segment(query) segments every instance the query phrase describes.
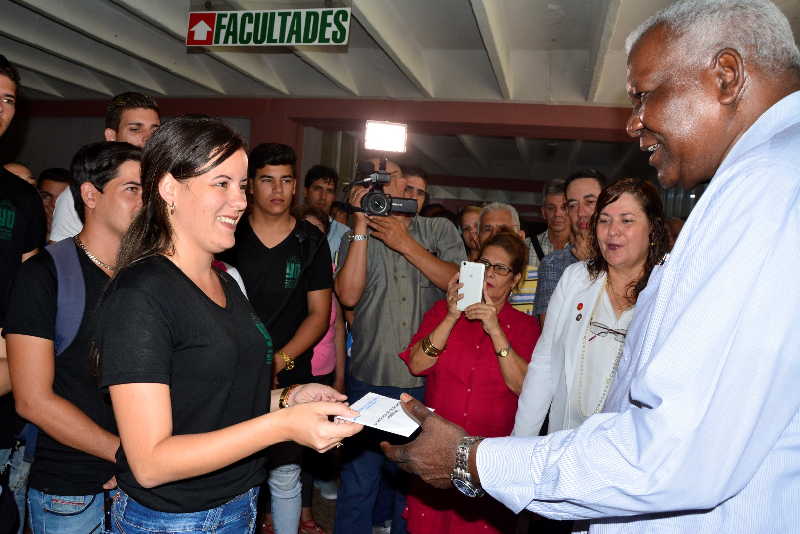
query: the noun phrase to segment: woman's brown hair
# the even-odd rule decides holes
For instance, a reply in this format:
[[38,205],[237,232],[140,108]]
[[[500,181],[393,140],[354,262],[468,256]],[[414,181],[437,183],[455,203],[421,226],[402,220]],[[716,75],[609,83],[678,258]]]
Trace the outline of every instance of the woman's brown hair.
[[587,268],[592,279],[596,279],[601,273],[608,271],[608,265],[601,253],[596,231],[599,215],[604,208],[616,201],[625,193],[629,193],[638,201],[648,220],[650,229],[649,234],[649,247],[642,277],[626,288],[626,293],[632,293],[629,297],[635,302],[639,294],[646,286],[651,272],[655,265],[660,264],[669,250],[669,240],[665,223],[665,217],[663,207],[658,189],[651,183],[643,179],[635,178],[623,178],[604,188],[598,198],[595,210],[590,223],[593,256],[587,263]]
[[522,274],[520,281],[523,280],[528,262],[528,247],[523,239],[516,233],[508,229],[503,228],[497,232],[482,245],[479,251],[478,257],[481,258],[486,248],[493,246],[503,249],[511,258],[510,267],[513,275]]

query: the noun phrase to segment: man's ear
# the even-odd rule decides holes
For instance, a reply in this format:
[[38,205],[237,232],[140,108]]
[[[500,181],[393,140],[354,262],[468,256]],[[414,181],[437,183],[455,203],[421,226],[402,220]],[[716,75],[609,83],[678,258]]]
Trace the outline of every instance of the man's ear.
[[713,69],[713,74],[715,77],[719,92],[718,101],[724,105],[729,105],[738,101],[740,94],[744,87],[745,79],[745,74],[744,63],[740,54],[735,49],[727,48],[718,52],[715,58]]
[[517,235],[524,241],[526,237],[526,235],[525,231],[521,228],[517,231]]
[[160,181],[158,185],[158,190],[159,194],[167,205],[170,206],[176,201],[176,192],[179,182],[173,177],[171,173],[167,173]]
[[116,141],[117,139],[117,131],[110,128],[106,128],[104,131],[104,139],[107,141]]
[[85,208],[90,209],[94,209],[97,204],[97,196],[102,193],[93,185],[89,182],[85,182],[80,185],[80,190],[81,198],[84,204]]

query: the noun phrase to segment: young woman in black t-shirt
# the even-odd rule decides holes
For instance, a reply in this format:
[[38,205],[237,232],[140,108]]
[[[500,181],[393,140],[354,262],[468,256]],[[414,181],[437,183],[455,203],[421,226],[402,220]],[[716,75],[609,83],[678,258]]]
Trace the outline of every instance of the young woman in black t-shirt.
[[201,116],[185,116],[163,124],[146,146],[142,162],[143,209],[123,239],[117,273],[97,314],[96,345],[102,385],[109,388],[122,446],[117,456],[119,492],[113,496],[112,531],[134,533],[173,531],[179,525],[182,532],[213,530],[219,534],[253,532],[257,487],[265,478],[260,451],[272,444],[290,439],[324,453],[361,429],[361,425],[329,421],[329,416],[355,416],[343,402],[345,396],[326,386],[310,384],[270,392],[272,348],[270,337],[229,275],[212,269],[213,255],[233,245],[235,227],[246,206],[245,196],[247,160],[243,140],[220,121]]

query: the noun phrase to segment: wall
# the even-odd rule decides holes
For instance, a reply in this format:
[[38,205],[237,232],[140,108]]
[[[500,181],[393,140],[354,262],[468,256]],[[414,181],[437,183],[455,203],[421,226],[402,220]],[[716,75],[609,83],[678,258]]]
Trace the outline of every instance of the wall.
[[[8,133],[9,137],[14,136],[14,150],[3,154],[5,161],[17,161],[29,166],[35,175],[50,167],[69,167],[72,157],[78,149],[85,144],[103,139],[104,121],[102,117],[34,117],[23,118],[23,123]],[[223,117],[223,120],[242,136],[249,143],[251,128],[250,120],[245,118],[231,117]],[[164,121],[170,117],[163,117]]]

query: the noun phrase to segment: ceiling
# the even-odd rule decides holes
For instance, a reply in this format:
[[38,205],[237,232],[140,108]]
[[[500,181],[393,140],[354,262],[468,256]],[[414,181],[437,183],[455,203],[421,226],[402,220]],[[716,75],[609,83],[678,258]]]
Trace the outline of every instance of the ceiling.
[[[131,89],[158,97],[381,99],[531,103],[552,105],[628,107],[624,86],[625,72],[624,38],[643,20],[668,4],[670,0],[99,0],[0,0],[0,52],[19,67],[26,96],[33,99],[102,100]],[[492,137],[478,134],[441,136],[412,131],[406,160],[413,160],[436,175],[541,180],[562,176],[576,167],[595,166],[613,175],[650,172],[645,157],[627,143]],[[188,49],[184,44],[188,10],[309,8],[330,6],[351,6],[350,43],[345,46]],[[776,0],[798,34],[800,30],[800,0]],[[460,183],[446,183],[454,192]]]

